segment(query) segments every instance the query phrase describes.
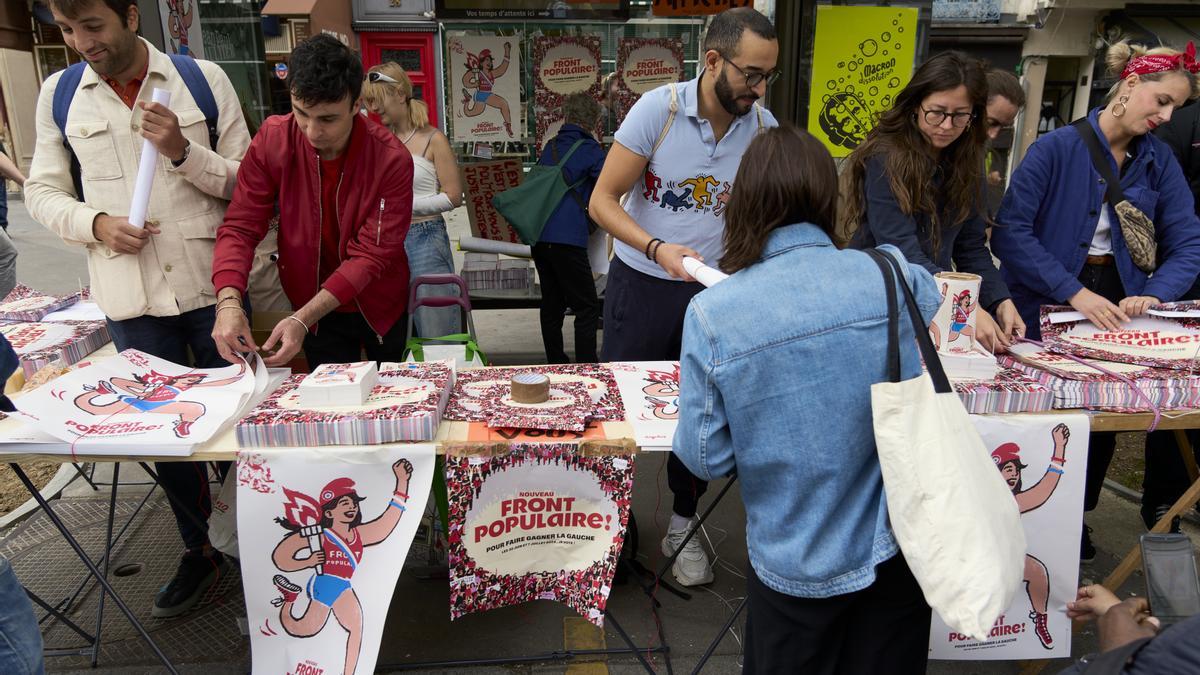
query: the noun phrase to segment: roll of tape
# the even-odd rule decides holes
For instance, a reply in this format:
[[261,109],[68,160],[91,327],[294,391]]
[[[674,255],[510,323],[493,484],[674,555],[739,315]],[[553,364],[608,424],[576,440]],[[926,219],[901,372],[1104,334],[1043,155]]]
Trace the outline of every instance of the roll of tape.
[[535,373],[520,373],[512,377],[511,382],[512,399],[518,403],[530,404],[545,403],[549,398],[550,381],[547,375]]

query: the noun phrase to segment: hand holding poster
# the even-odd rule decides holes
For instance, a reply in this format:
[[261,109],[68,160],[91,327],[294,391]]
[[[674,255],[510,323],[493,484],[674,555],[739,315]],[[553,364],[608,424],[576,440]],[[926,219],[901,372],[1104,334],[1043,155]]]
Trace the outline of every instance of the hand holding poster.
[[1067,657],[1071,652],[1071,623],[1065,613],[1066,603],[1075,600],[1078,581],[1079,546],[1089,426],[1086,415],[1032,415],[996,417],[973,416],[974,423],[1018,503],[1028,544],[1024,573],[1024,592],[1018,592],[1008,610],[996,622],[987,641],[977,641],[951,630],[934,613],[930,635],[930,657],[934,659],[969,660],[1007,660]]
[[877,116],[890,108],[896,96],[911,78],[916,49],[918,8],[843,6],[820,5],[817,9],[808,130],[826,145],[834,157],[845,157],[860,144],[874,126]]
[[563,602],[592,622],[600,626],[626,531],[632,490],[633,456],[623,445],[503,444],[449,448],[445,464],[450,507],[451,618],[539,599]]
[[373,673],[388,609],[431,486],[435,447],[429,443],[368,448],[340,448],[334,456],[304,448],[239,454],[237,478],[238,526],[243,580],[251,637],[253,673]]
[[[521,139],[513,124],[520,125],[523,106],[520,97],[520,35],[500,37],[487,35],[481,36],[459,34],[449,38],[450,78],[453,118],[453,141],[499,140],[508,141]],[[461,100],[454,92],[461,92]]]

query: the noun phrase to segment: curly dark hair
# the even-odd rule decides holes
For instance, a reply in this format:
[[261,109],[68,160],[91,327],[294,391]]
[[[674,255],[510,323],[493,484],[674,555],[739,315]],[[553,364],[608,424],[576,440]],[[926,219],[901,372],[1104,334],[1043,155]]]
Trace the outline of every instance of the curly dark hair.
[[[45,4],[70,19],[77,19],[83,11],[90,8],[94,0],[47,0]],[[123,22],[127,19],[129,7],[136,5],[136,0],[102,0],[102,4],[104,4],[121,18]]]
[[287,84],[290,93],[305,104],[333,103],[348,98],[349,105],[354,106],[360,97],[364,73],[360,57],[332,35],[319,34],[308,38],[295,47],[289,58]]

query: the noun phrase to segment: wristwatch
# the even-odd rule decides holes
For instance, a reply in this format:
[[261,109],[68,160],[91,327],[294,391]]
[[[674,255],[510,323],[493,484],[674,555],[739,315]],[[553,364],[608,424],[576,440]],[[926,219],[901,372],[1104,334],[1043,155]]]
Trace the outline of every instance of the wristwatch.
[[190,155],[191,144],[189,139],[186,145],[182,157],[178,161],[174,160],[171,160],[173,167],[177,168],[187,161]]

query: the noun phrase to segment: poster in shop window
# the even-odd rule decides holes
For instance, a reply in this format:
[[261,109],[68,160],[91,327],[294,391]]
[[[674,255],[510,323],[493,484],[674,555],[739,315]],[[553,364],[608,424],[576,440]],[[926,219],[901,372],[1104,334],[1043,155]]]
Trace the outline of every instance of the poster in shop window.
[[469,163],[463,164],[461,168],[467,209],[472,236],[503,242],[520,243],[519,237],[515,230],[492,205],[492,198],[497,194],[520,184],[523,177],[522,163],[518,158],[500,161]]
[[163,24],[163,30],[167,43],[167,53],[188,55],[198,59],[203,58],[203,54],[199,0],[159,0],[159,11]]
[[534,39],[533,50],[536,125],[536,142],[539,149],[544,147],[545,142],[557,134],[563,123],[562,106],[567,96],[577,93],[586,93],[599,100],[600,96],[600,40],[598,36],[574,35],[553,37],[541,36]]
[[453,114],[452,136],[454,141],[520,141],[523,104],[521,100],[521,71],[520,54],[522,38],[520,34],[508,36],[458,34],[450,37],[448,43],[450,77],[448,97]]
[[895,98],[911,78],[916,50],[918,15],[918,8],[843,6],[820,5],[817,9],[808,130],[826,145],[834,157],[845,157],[865,139],[866,135],[874,126],[879,115],[891,108]]
[[978,641],[954,632],[934,613],[930,635],[930,658],[953,660],[1013,660],[1070,657],[1072,629],[1065,612],[1067,603],[1075,599],[1078,583],[1084,480],[1088,458],[1089,423],[1086,415],[1021,415],[998,417],[973,416],[973,420],[996,465],[1012,491],[1020,509],[1028,547],[1024,569],[1024,580],[1008,609],[996,621],[986,641]]
[[652,13],[656,16],[695,16],[716,14],[731,8],[754,6],[751,0],[653,0],[652,7]]
[[683,46],[679,39],[659,38],[622,38],[618,45],[616,110],[619,124],[632,106],[644,93],[663,85],[681,81],[684,75]]
[[236,478],[238,543],[252,650],[252,671],[256,673],[373,674],[392,595],[415,534],[431,486],[436,448],[431,444],[337,448],[336,452],[307,448],[239,453]]
[[451,618],[456,619],[468,614],[535,600],[552,600],[564,603],[595,624],[601,626],[614,574],[626,532],[632,488],[634,458],[630,447],[615,444],[530,444],[469,444],[447,450],[446,476],[450,505],[449,536]]

